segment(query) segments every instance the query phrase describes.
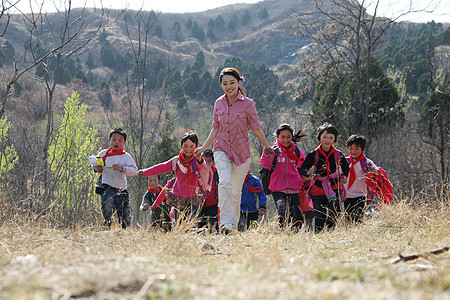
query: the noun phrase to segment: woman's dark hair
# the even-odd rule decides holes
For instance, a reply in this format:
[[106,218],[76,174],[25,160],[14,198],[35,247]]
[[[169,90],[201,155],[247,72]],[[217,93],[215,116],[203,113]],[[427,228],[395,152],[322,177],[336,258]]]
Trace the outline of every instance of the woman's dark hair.
[[364,151],[367,144],[367,140],[364,136],[357,134],[353,135],[352,135],[347,139],[346,143],[347,147],[349,147],[354,144],[358,145],[361,147],[362,151]]
[[115,133],[122,135],[124,137],[124,141],[126,142],[127,134],[122,128],[116,128],[112,130],[111,130],[109,135],[109,139],[111,139],[112,135]]
[[333,125],[329,123],[323,123],[318,129],[317,138],[320,142],[320,138],[322,134],[326,131],[329,133],[334,135],[335,137],[334,143],[335,141],[336,143],[338,135],[337,128]]
[[181,148],[183,144],[184,143],[188,140],[192,141],[197,147],[198,145],[198,137],[196,133],[192,132],[189,132],[185,133],[181,140],[181,144],[180,142]]
[[277,128],[276,133],[275,131],[277,138],[281,132],[282,131],[287,130],[291,133],[292,137],[292,140],[296,143],[307,138],[308,134],[304,133],[303,131],[305,128],[305,126],[303,127],[294,135],[292,127],[287,123],[283,123]]
[[[242,81],[243,81],[243,76],[242,78],[238,70],[234,68],[224,68],[221,72],[219,76],[219,80],[221,84],[222,82],[223,76],[226,75],[230,75],[234,77],[235,77],[239,84]],[[246,96],[247,92],[247,90],[241,86],[239,85],[238,90],[243,94],[241,95]]]

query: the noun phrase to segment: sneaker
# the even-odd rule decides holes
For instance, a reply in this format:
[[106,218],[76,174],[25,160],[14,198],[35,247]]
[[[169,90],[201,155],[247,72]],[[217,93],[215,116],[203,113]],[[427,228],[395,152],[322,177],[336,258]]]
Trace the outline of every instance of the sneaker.
[[221,227],[220,232],[225,235],[229,235],[232,234],[233,230],[231,224],[225,224]]

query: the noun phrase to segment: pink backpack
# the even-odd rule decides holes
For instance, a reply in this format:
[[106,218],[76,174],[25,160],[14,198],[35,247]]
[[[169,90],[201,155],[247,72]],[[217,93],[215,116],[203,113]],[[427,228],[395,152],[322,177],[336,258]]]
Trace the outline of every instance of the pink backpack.
[[[199,185],[202,193],[205,199],[211,194],[211,192],[213,181],[213,173],[210,167],[207,165],[199,171],[198,167],[198,163],[196,158],[193,162],[191,165],[191,169],[194,173],[197,176]],[[172,161],[172,168],[175,173],[177,165],[178,160],[178,156],[176,156]]]

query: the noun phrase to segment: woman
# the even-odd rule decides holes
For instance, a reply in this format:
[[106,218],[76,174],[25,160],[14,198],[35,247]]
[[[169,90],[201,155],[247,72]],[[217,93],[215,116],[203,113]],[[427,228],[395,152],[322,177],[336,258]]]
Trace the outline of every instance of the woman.
[[240,205],[242,185],[249,169],[251,156],[248,129],[250,128],[265,148],[264,152],[268,155],[274,154],[274,150],[270,146],[265,137],[263,132],[257,115],[256,104],[252,99],[246,97],[246,90],[239,85],[244,81],[238,70],[231,68],[226,68],[221,71],[219,78],[224,94],[216,100],[214,110],[213,127],[204,145],[196,150],[196,154],[203,152],[216,140],[213,148],[215,161],[219,177],[218,193],[219,197],[220,221],[221,231],[226,234],[231,233],[232,230],[236,230],[240,214]]

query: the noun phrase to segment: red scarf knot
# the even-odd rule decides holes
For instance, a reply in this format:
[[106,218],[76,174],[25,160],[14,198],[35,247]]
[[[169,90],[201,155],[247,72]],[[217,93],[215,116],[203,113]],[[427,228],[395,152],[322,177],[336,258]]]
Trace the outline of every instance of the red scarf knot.
[[361,161],[361,160],[365,158],[365,155],[363,154],[361,154],[359,158],[355,160],[350,156],[350,160],[351,166],[349,172],[349,181],[348,188],[346,189],[350,189],[350,188],[353,184],[356,179],[356,174],[354,168],[355,164],[356,164]]

